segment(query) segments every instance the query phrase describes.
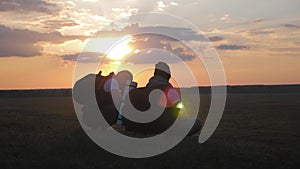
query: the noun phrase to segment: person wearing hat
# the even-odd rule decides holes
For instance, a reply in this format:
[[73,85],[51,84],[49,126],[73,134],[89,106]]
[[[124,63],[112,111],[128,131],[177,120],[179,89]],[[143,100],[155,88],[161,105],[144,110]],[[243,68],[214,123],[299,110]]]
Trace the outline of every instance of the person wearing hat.
[[[162,62],[158,62],[155,66],[154,74],[149,80],[145,87],[135,89],[130,92],[128,102],[130,101],[131,103],[137,111],[144,112],[150,109],[154,110],[159,108],[164,107],[164,110],[159,117],[152,121],[148,123],[142,123],[136,122],[126,118],[124,118],[125,129],[129,131],[144,133],[153,133],[158,134],[164,131],[170,127],[176,119],[180,110],[176,110],[176,105],[180,100],[180,94],[172,85],[169,81],[171,77],[171,73],[170,68],[166,63]],[[166,97],[166,102],[162,100],[163,96],[157,95],[154,103],[150,104],[149,99],[151,92],[157,89],[163,91]],[[133,111],[130,107],[128,103],[125,104],[124,112],[131,112]]]
[[[168,127],[172,124],[177,117],[178,113],[174,108],[177,104],[181,102],[181,98],[179,89],[175,89],[169,81],[171,77],[171,73],[170,68],[166,63],[162,62],[158,62],[155,66],[154,76],[150,78],[150,79],[146,87],[147,88],[156,88],[165,89],[164,93],[166,94],[167,98],[167,103],[166,107],[174,113],[168,113],[168,109],[164,114],[167,114],[161,118],[166,118],[159,122],[166,122]],[[188,135],[192,135],[199,131],[202,127],[201,121],[197,119],[195,120],[184,120],[182,119],[180,124],[182,128],[183,128],[191,123],[193,123],[194,124],[190,131],[189,131]],[[158,126],[163,126],[164,130],[167,127],[162,124],[158,123]],[[157,124],[154,123],[154,125],[157,125]]]
[[160,61],[155,66],[154,76],[150,78],[150,79],[146,87],[155,87],[163,85],[164,86],[168,86],[173,87],[169,82],[170,77],[171,79],[171,74],[169,66],[165,63]]
[[171,77],[171,74],[170,67],[164,62],[159,61],[155,66],[154,75],[155,76],[151,77],[147,85],[146,84],[146,88],[157,88],[164,89],[164,92],[167,97],[167,107],[171,107],[180,102],[180,91],[174,88],[172,84],[169,81]]

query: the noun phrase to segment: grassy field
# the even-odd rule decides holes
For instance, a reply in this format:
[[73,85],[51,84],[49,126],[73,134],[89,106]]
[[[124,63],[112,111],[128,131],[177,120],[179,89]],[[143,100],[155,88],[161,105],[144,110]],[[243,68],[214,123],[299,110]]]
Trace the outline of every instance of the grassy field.
[[[74,112],[71,96],[52,97],[48,96],[38,97],[0,97],[0,163],[1,169],[18,168],[70,168],[74,169],[95,168],[132,168],[159,169],[172,168],[176,169],[195,168],[209,169],[216,168],[239,168],[244,169],[273,168],[300,168],[300,145],[299,123],[300,117],[300,93],[236,93],[228,95],[225,111],[221,123],[212,137],[203,144],[199,144],[197,136],[188,137],[173,149],[161,155],[144,159],[129,159],[110,154],[91,141],[81,128]],[[202,95],[201,111],[199,118],[203,120],[209,105],[209,95]]]

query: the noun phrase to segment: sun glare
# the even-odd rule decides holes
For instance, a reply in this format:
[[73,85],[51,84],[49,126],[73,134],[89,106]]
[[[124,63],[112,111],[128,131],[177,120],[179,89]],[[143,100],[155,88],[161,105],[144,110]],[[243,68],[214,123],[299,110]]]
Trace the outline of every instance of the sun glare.
[[101,54],[106,54],[107,58],[114,61],[118,61],[122,59],[131,52],[133,51],[132,47],[131,49],[128,43],[132,40],[131,37],[132,36],[124,36],[122,37],[102,37],[92,38],[86,41],[84,45],[84,51],[87,52],[97,52]]
[[116,44],[116,45],[112,47],[110,51],[107,53],[107,57],[110,59],[115,60],[120,60],[128,54],[133,51],[133,49],[129,47],[128,43],[131,41],[131,38],[126,37],[122,39]]

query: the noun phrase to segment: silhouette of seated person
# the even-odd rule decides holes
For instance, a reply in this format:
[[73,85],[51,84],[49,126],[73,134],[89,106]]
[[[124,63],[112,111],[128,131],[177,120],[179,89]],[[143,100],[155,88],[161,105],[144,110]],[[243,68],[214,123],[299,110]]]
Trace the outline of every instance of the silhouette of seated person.
[[[162,90],[167,100],[165,105],[164,110],[160,116],[156,119],[151,122],[147,123],[141,123],[132,121],[128,119],[124,118],[125,129],[129,131],[139,132],[141,133],[158,134],[163,132],[169,128],[174,122],[178,116],[180,109],[175,106],[181,101],[179,89],[175,89],[169,81],[171,77],[170,68],[166,63],[162,62],[158,62],[155,66],[154,76],[150,78],[149,83],[143,88],[139,88],[132,90],[129,94],[129,98],[126,100],[131,102],[135,109],[139,111],[144,111],[148,110],[152,106],[162,106],[160,103],[160,98],[157,98],[157,103],[150,105],[149,99],[149,95],[153,90],[157,89]],[[201,124],[199,120],[195,124],[197,123],[190,132],[189,135],[191,135],[197,132],[201,129]],[[127,102],[125,105],[124,112],[129,110]]]

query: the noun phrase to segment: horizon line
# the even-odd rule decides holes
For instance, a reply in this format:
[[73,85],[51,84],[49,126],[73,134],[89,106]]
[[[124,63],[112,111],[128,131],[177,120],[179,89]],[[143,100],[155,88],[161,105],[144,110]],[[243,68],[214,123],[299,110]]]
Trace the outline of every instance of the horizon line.
[[[252,86],[297,86],[299,85],[300,87],[300,83],[288,83],[286,84],[236,84],[220,85],[208,86],[210,85],[204,86],[193,86],[187,87],[189,86],[183,87],[179,87],[182,88],[191,88],[198,87],[202,88],[213,87],[220,87],[224,86],[229,87],[235,87]],[[20,88],[4,89],[0,89],[0,91],[18,91],[24,90],[22,91],[39,90],[70,90],[73,88],[65,88],[61,87],[63,88]]]

